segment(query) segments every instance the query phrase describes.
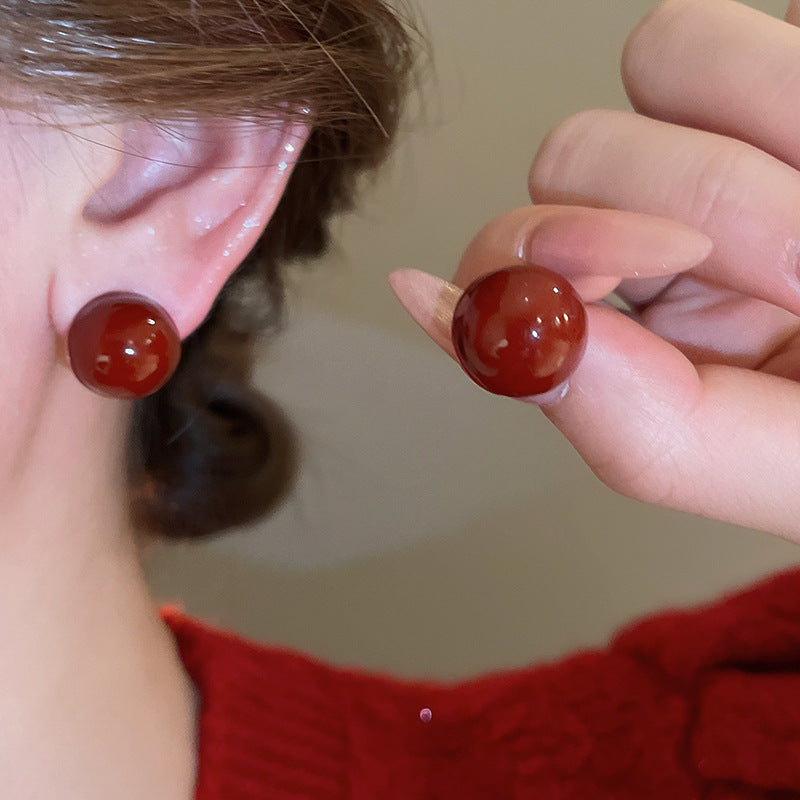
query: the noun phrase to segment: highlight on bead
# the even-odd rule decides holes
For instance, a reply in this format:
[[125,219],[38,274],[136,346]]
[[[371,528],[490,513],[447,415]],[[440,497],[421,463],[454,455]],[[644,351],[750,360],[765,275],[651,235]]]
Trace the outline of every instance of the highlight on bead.
[[136,294],[121,292],[112,292],[93,299],[77,313],[68,333],[67,348],[71,367],[77,378],[87,387],[104,396],[125,399],[137,399],[156,393],[169,379],[179,364],[181,352],[180,339],[175,325],[165,310],[155,303]]
[[452,323],[452,342],[461,365],[470,378],[487,391],[509,397],[532,397],[549,391],[564,383],[577,367],[584,353],[587,341],[587,318],[584,305],[569,282],[555,272],[538,266],[515,266],[498,270],[480,278],[467,288],[456,305]]

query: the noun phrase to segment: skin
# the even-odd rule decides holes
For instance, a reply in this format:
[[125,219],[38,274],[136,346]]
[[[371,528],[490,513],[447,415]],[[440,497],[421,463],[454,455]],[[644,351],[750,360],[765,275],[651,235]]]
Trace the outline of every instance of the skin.
[[[797,316],[800,312],[800,221],[797,217],[800,110],[800,3],[793,1],[784,24],[727,0],[667,0],[634,31],[625,50],[622,71],[638,113],[586,112],[560,124],[543,143],[530,172],[531,197],[538,204],[490,222],[469,246],[451,287],[411,272],[394,277],[395,288],[430,333],[446,346],[447,301],[477,276],[498,266],[535,260],[569,275],[590,306],[590,346],[565,395],[547,398],[542,408],[608,485],[631,496],[800,539],[800,498],[795,487],[800,461]],[[140,124],[97,125],[65,130],[10,113],[0,120],[1,250],[0,363],[4,366],[0,442],[0,635],[7,657],[0,659],[3,797],[13,800],[191,799],[194,785],[197,717],[193,688],[145,584],[124,508],[123,441],[130,405],[94,396],[74,380],[64,357],[62,339],[80,306],[110,289],[141,292],[167,308],[184,337],[201,322],[219,289],[267,223],[288,178],[285,142],[299,152],[306,130],[203,122],[162,129]],[[598,302],[614,287],[638,308],[638,321]]]
[[[397,294],[433,339],[450,352],[449,315],[458,292],[482,274],[514,263],[538,263],[567,275],[589,305],[589,343],[585,357],[566,387],[536,401],[606,485],[630,497],[800,540],[800,494],[795,490],[800,469],[800,324],[800,173],[800,2],[791,2],[784,22],[729,0],[668,0],[655,8],[630,35],[622,57],[622,76],[635,112],[590,110],[564,120],[545,138],[530,168],[529,191],[535,206],[516,210],[488,223],[469,246],[450,285],[412,271],[391,278]],[[601,301],[614,289],[636,312],[625,316]]]
[[131,404],[99,397],[77,383],[65,359],[63,338],[74,315],[91,297],[116,288],[150,296],[167,309],[184,338],[203,319],[222,284],[252,246],[276,207],[292,165],[287,143],[300,151],[306,132],[302,127],[203,121],[171,125],[168,131],[140,123],[72,126],[77,116],[62,109],[43,120],[17,112],[0,117],[0,158],[2,249],[0,256],[0,362],[4,367],[0,439],[0,637],[6,657],[0,658],[0,711],[4,733],[0,764],[4,797],[13,800],[93,800],[103,798],[187,800],[193,796],[196,767],[197,706],[193,687],[180,662],[172,635],[161,621],[144,580],[125,509],[123,447]]

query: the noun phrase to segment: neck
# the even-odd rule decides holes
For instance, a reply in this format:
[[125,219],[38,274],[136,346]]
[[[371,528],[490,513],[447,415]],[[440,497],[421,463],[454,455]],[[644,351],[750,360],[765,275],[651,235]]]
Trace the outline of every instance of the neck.
[[127,405],[91,396],[66,370],[57,367],[44,387],[38,407],[25,410],[18,446],[7,450],[0,467],[0,646],[0,717],[3,721],[3,798],[51,798],[91,800],[108,797],[189,800],[194,790],[196,717],[192,684],[181,665],[171,633],[162,623],[147,588],[125,512],[124,461],[120,449],[128,419]]

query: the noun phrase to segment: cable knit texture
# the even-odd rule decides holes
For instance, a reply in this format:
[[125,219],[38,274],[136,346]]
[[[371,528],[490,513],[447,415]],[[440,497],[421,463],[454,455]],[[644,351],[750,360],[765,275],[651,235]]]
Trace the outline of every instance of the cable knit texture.
[[794,570],[698,610],[662,613],[627,627],[604,650],[585,652],[553,664],[492,674],[455,684],[408,680],[329,665],[291,650],[260,645],[185,615],[177,605],[164,606],[160,613],[174,633],[184,663],[202,697],[197,800],[791,800],[800,800],[800,572]]

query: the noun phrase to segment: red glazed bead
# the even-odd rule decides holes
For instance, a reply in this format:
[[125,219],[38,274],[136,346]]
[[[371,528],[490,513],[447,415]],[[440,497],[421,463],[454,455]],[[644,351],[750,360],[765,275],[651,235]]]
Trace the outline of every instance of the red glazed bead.
[[87,387],[101,394],[116,398],[135,399],[153,394],[165,384],[177,368],[181,353],[180,339],[174,324],[165,311],[157,305],[136,294],[114,292],[95,298],[80,311],[72,323],[68,335],[68,352],[71,366],[78,379]]
[[576,368],[585,350],[587,338],[587,320],[584,305],[568,281],[552,271],[538,267],[510,267],[485,275],[469,286],[456,305],[452,326],[452,340],[461,365],[470,377],[483,388],[493,393],[511,397],[530,397],[547,392],[565,381]]

